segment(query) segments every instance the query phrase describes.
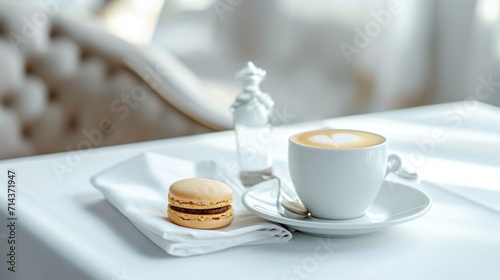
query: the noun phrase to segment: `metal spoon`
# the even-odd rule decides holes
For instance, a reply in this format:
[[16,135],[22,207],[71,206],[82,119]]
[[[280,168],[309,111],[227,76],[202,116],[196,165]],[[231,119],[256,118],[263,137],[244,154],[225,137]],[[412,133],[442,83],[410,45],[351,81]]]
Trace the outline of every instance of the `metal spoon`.
[[295,219],[303,219],[310,216],[310,214],[307,210],[302,204],[302,203],[297,200],[293,201],[285,200],[281,200],[281,202],[280,203],[284,210],[284,213],[287,217]]
[[[304,206],[299,199],[292,200],[289,195],[285,192],[280,178],[274,175],[265,175],[261,177],[265,180],[277,179],[279,189],[277,203],[277,208],[280,209],[280,205],[283,208],[285,216],[294,219],[303,219],[310,216],[309,212],[307,210]],[[288,198],[284,198],[285,195]]]

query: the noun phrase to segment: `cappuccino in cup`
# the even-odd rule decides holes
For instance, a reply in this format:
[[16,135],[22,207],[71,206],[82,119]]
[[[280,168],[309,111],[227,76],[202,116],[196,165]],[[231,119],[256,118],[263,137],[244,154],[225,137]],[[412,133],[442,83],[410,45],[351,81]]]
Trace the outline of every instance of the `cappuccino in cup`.
[[[288,156],[288,163],[290,175],[296,192],[299,197],[312,216],[316,218],[333,220],[338,219],[350,219],[359,217],[364,215],[375,200],[385,178],[388,173],[396,171],[401,165],[401,159],[395,155],[388,156],[386,139],[382,136],[371,132],[343,129],[328,129],[303,132],[289,137]],[[393,165],[388,166],[389,157]]]
[[385,138],[376,134],[367,132],[354,130],[335,130],[327,129],[325,130],[320,130],[304,132],[293,136],[290,140],[296,143],[307,146],[321,148],[331,149],[354,148],[359,148],[373,146],[381,144],[385,142]]

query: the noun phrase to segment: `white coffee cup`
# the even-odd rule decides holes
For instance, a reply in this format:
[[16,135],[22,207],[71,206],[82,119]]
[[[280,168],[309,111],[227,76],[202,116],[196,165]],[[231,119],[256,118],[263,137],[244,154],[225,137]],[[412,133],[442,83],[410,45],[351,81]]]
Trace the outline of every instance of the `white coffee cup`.
[[373,203],[387,174],[398,170],[401,166],[401,159],[396,155],[387,155],[388,146],[386,138],[377,134],[364,131],[340,129],[327,129],[303,132],[293,135],[289,139],[288,162],[290,175],[296,192],[304,205],[313,217],[323,219],[351,219],[363,216]]

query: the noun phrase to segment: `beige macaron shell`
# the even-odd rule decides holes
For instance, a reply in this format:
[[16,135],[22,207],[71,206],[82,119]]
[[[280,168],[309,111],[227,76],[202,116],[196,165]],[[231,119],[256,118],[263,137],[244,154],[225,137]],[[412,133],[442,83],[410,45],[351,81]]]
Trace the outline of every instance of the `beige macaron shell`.
[[224,212],[219,214],[209,215],[203,215],[182,213],[174,210],[168,207],[168,217],[172,222],[181,226],[198,229],[213,229],[222,227],[227,225],[231,223],[234,217],[234,211],[231,205],[228,210]]
[[233,200],[232,191],[230,187],[223,183],[215,180],[203,178],[188,178],[173,183],[170,187],[168,197],[169,203],[175,206],[184,208],[195,209],[202,209],[223,207],[231,204]]

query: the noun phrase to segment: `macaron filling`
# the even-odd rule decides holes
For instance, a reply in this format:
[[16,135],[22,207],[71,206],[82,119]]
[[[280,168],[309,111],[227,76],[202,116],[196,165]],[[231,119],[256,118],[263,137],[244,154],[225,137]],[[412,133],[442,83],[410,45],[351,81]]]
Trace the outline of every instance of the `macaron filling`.
[[230,206],[225,206],[216,208],[206,209],[193,209],[183,208],[171,205],[169,205],[170,208],[175,211],[187,214],[200,215],[209,215],[220,214],[225,212],[228,211]]

